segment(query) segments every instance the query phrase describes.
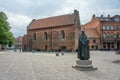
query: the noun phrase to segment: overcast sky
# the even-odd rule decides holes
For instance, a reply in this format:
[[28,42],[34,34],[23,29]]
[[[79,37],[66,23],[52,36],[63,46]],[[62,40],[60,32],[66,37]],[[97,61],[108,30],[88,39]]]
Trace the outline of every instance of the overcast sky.
[[1,11],[5,12],[8,17],[8,23],[9,21],[11,28],[11,30],[16,38],[18,36],[24,36],[22,35],[26,34],[26,29],[27,25],[31,22],[32,19],[36,19],[49,17],[54,16],[66,14],[71,13],[73,13],[74,9],[80,10],[79,11],[81,24],[85,24],[85,23],[90,21],[93,14],[97,15],[95,16],[100,16],[102,13],[104,16],[108,16],[106,15],[110,14],[110,16],[116,15],[120,15],[120,0],[0,0],[0,11]]

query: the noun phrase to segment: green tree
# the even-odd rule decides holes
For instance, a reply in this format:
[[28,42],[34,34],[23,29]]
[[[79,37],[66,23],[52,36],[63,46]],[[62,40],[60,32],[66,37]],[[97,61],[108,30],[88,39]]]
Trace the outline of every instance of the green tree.
[[10,32],[11,27],[10,26],[7,20],[8,20],[8,19],[5,13],[4,12],[0,12],[0,45],[4,46],[2,45],[12,44],[14,40],[13,34]]

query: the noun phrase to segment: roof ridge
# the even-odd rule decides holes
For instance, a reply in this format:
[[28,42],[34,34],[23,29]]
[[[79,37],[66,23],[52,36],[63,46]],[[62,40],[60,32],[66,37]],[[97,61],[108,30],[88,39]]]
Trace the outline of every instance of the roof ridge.
[[30,26],[29,24],[27,29],[32,29],[45,28],[59,26],[70,25],[75,24],[75,21],[73,20],[75,20],[77,15],[75,14],[77,13],[71,13],[73,14],[69,13],[71,14],[67,14],[55,16],[46,18],[36,19],[30,23]]
[[40,20],[53,18],[58,17],[70,15],[74,15],[74,13],[71,13],[67,14],[59,15],[48,17],[37,19],[34,20]]

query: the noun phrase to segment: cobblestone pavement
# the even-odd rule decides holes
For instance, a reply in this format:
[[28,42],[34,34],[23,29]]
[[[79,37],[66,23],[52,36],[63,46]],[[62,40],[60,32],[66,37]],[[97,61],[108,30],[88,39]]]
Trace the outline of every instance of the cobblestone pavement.
[[98,69],[99,70],[89,71],[80,71],[73,68],[72,69],[72,65],[75,65],[76,59],[77,54],[75,53],[65,53],[65,55],[64,56],[60,55],[61,56],[56,56],[55,53],[38,52],[34,53],[28,52],[8,52],[4,53],[0,52],[0,80],[120,80],[120,64],[112,63],[113,60],[120,59],[120,55],[113,54],[115,53],[113,52],[107,52],[95,51],[91,51],[91,57],[94,67],[95,65]]

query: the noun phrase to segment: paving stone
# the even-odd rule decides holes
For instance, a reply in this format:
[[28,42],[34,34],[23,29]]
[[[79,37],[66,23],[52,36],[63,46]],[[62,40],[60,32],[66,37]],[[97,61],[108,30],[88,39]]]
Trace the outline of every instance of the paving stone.
[[118,64],[112,63],[112,61],[120,59],[120,56],[115,54],[114,52],[110,51],[109,52],[105,51],[106,52],[98,51],[92,51],[90,52],[91,56],[92,64],[98,68],[98,70],[92,71],[80,71],[73,68],[72,69],[72,65],[76,64],[77,56],[77,54],[76,53],[70,54],[72,53],[63,53],[66,55],[62,56],[61,54],[58,58],[55,54],[57,53],[42,52],[38,52],[34,53],[30,52],[7,52],[4,54],[0,55],[0,80],[120,80],[120,64]]

